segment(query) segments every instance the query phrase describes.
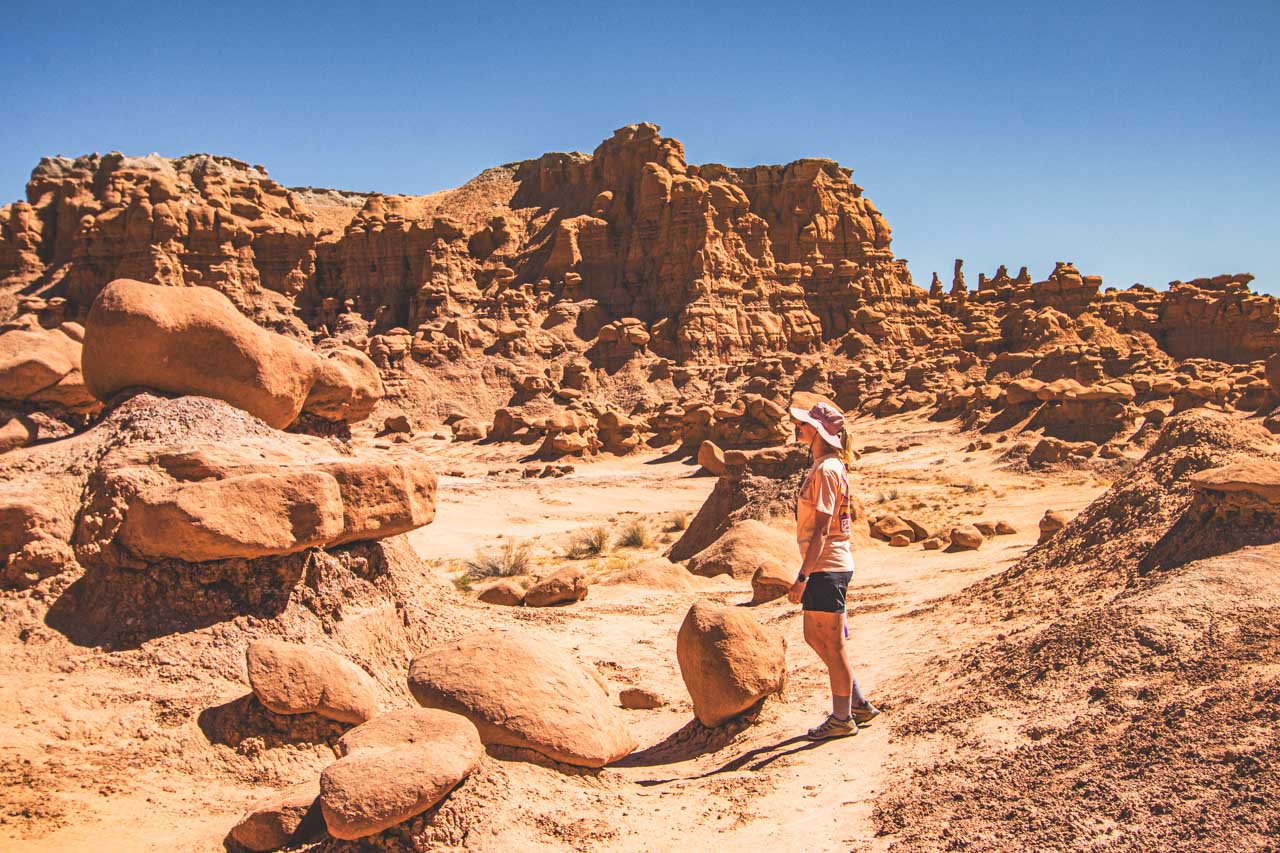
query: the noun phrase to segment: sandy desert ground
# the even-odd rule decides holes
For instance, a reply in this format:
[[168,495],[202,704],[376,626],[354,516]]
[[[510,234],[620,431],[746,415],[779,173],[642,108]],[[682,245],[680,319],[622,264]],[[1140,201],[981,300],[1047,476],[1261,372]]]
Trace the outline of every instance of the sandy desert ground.
[[[878,540],[858,551],[849,618],[852,657],[860,681],[885,714],[856,738],[816,744],[797,737],[822,717],[827,701],[825,671],[802,641],[798,608],[779,600],[759,606],[753,615],[786,634],[789,682],[782,700],[768,702],[754,725],[698,732],[676,662],[675,634],[691,601],[702,597],[730,605],[751,600],[743,581],[702,578],[697,592],[670,592],[625,585],[592,587],[588,599],[568,607],[539,609],[466,604],[477,622],[493,630],[516,630],[569,650],[601,671],[613,691],[632,685],[653,689],[669,701],[660,709],[626,713],[641,748],[606,770],[573,773],[492,755],[451,800],[502,801],[488,817],[471,818],[464,844],[472,849],[707,849],[723,843],[738,849],[888,849],[895,839],[878,828],[872,812],[876,798],[940,755],[945,740],[895,732],[894,711],[904,701],[936,694],[923,663],[942,652],[989,640],[1002,623],[977,619],[965,624],[939,618],[936,602],[1008,567],[1036,542],[1038,520],[1049,507],[1074,513],[1104,490],[1108,483],[1088,471],[1030,475],[1004,471],[995,452],[963,453],[967,439],[949,427],[903,416],[861,424],[865,445],[914,444],[907,451],[870,453],[859,462],[856,488],[870,507],[914,508],[941,521],[999,517],[1019,531],[993,540],[980,550],[955,553],[890,547]],[[275,786],[303,780],[332,758],[324,743],[271,743],[234,747],[211,743],[200,724],[201,712],[243,696],[247,688],[221,626],[152,640],[125,652],[78,647],[38,621],[10,613],[4,624],[0,710],[4,803],[0,833],[8,850],[216,849],[246,806]],[[476,476],[442,478],[436,522],[409,537],[428,571],[452,578],[477,547],[506,538],[532,543],[539,572],[563,564],[568,537],[582,528],[644,518],[660,531],[672,515],[696,512],[715,481],[685,462],[644,455],[579,466],[571,476],[544,480],[482,475],[481,466],[498,467],[491,449],[444,444],[432,452],[442,469],[474,467]],[[998,750],[1016,722],[992,722],[981,734]],[[618,549],[598,562],[611,568],[648,556],[638,549]],[[655,540],[652,555],[668,546]]]

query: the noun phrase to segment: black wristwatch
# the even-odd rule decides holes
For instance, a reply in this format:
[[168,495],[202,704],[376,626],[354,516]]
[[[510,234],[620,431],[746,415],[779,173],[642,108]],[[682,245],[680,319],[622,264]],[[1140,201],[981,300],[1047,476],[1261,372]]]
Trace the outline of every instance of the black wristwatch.
[[808,576],[804,574],[799,574],[797,577],[796,582],[807,582]]

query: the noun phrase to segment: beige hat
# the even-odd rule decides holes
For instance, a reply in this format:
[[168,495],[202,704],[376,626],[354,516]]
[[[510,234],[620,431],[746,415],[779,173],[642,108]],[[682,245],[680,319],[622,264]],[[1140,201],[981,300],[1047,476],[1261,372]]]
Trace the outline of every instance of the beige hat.
[[843,414],[828,404],[819,402],[807,410],[799,407],[790,408],[789,412],[792,419],[813,426],[824,440],[837,450],[843,450],[840,434],[844,427],[845,420]]

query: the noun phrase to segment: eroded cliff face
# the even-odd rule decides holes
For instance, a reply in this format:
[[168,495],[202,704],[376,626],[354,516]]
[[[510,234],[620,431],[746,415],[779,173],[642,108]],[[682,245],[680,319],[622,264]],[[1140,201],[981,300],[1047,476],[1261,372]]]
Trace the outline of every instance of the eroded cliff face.
[[[218,289],[258,324],[325,347],[345,344],[367,353],[379,370],[389,400],[425,424],[457,414],[560,453],[680,441],[693,448],[704,438],[747,447],[776,443],[787,436],[761,401],[780,406],[793,389],[830,395],[840,406],[879,416],[926,408],[975,428],[1003,429],[1017,423],[1065,440],[1110,441],[1141,421],[1200,405],[1265,413],[1277,402],[1263,365],[1280,347],[1280,301],[1250,292],[1248,273],[1172,284],[1169,290],[1103,288],[1102,279],[1061,261],[1042,281],[1003,266],[971,287],[958,260],[948,289],[936,272],[927,291],[913,285],[904,261],[893,257],[888,222],[839,164],[821,158],[747,168],[687,164],[682,145],[651,124],[621,127],[590,155],[555,153],[490,169],[458,188],[419,197],[283,188],[260,167],[204,154],[181,158],[102,156],[45,159],[34,171],[26,199],[0,211],[0,330],[72,328],[107,282],[118,277]],[[25,412],[34,405],[24,393],[0,397]],[[0,376],[35,368],[16,356]],[[72,373],[55,366],[45,368],[50,383]]]
[[460,189],[423,197],[303,193],[282,188],[259,167],[212,156],[128,158],[118,154],[44,160],[33,173],[27,198],[0,211],[0,273],[7,291],[40,295],[72,317],[82,315],[100,288],[116,277],[217,288],[249,314],[272,315],[277,326],[292,314],[317,331],[333,332],[344,314],[357,314],[374,332],[413,331],[440,319],[473,316],[519,322],[536,305],[593,298],[609,318],[635,317],[650,325],[654,351],[684,362],[781,351],[805,352],[849,329],[853,312],[863,305],[917,299],[904,263],[892,257],[888,223],[839,164],[822,159],[743,169],[688,165],[679,141],[661,136],[652,124],[622,127],[591,155],[553,154],[487,172]]

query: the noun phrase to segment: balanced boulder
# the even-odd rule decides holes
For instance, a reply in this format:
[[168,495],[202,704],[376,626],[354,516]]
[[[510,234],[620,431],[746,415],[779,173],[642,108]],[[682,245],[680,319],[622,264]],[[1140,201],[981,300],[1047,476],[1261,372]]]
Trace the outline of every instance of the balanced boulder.
[[485,753],[475,726],[463,716],[431,709],[407,709],[379,717],[346,733],[337,746],[341,759],[324,770],[320,778],[320,805],[330,836],[350,841],[372,835],[430,809],[471,773]]
[[282,428],[293,422],[310,401],[313,413],[323,417],[357,420],[366,416],[383,392],[377,372],[366,356],[356,350],[335,350],[322,357],[297,341],[264,329],[243,316],[226,296],[208,287],[165,287],[119,278],[106,286],[94,301],[86,322],[82,363],[85,383],[92,395],[103,401],[125,388],[142,387],[180,395],[198,395],[221,399],[258,417],[273,427]]
[[464,715],[477,726],[482,742],[531,749],[561,763],[599,768],[632,752],[636,743],[599,680],[567,652],[524,635],[504,632],[486,632],[429,650],[412,661],[409,674],[409,688],[419,704]]
[[677,636],[677,656],[681,674],[692,699],[695,716],[706,727],[718,726],[749,709],[763,698],[781,691],[785,683],[785,640],[777,630],[760,625],[748,614],[738,609],[699,601],[690,608]]
[[376,716],[380,710],[379,687],[365,671],[348,660],[330,651],[273,640],[256,640],[248,646],[246,657],[250,685],[259,702],[271,712],[284,715],[312,713],[344,723],[362,723]]
[[384,396],[385,391],[377,366],[363,353],[349,347],[336,347],[320,352],[311,388],[303,404],[303,411],[328,420],[352,423],[364,420]]
[[320,793],[319,780],[314,779],[273,794],[255,803],[230,832],[230,838],[249,850],[261,853],[304,844],[322,833],[325,827],[317,802]]

